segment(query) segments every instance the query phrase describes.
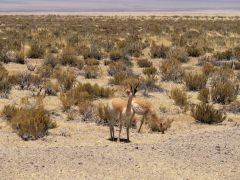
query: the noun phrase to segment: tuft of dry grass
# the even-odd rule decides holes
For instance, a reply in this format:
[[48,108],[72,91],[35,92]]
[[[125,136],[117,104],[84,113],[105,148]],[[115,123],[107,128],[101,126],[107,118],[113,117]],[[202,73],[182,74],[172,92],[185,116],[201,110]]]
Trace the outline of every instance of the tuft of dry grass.
[[189,103],[188,102],[188,97],[186,91],[183,90],[179,88],[175,88],[171,90],[170,94],[170,98],[173,99],[176,105],[186,109]]
[[219,123],[223,122],[226,118],[226,116],[220,111],[213,108],[213,106],[205,103],[203,103],[192,107],[191,110],[192,115],[195,119],[198,122],[210,124]]

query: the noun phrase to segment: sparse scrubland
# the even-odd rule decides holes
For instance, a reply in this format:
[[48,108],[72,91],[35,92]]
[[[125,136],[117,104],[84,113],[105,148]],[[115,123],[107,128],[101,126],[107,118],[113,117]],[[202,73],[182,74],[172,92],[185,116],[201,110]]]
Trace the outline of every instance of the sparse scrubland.
[[[0,180],[3,173],[3,179],[23,179],[27,177],[50,179],[56,177],[65,179],[69,177],[63,171],[80,178],[97,179],[168,179],[226,179],[237,179],[240,175],[239,159],[240,105],[239,83],[240,79],[240,18],[236,16],[229,17],[217,16],[186,16],[108,17],[60,16],[56,15],[42,16],[13,16],[0,16],[0,108],[1,112],[0,125],[0,156],[3,152],[7,157],[0,157],[5,163],[0,163]],[[117,143],[108,140],[109,136],[108,120],[111,116],[107,110],[106,105],[113,97],[127,99],[125,91],[137,85],[138,89],[132,89],[135,98],[141,98],[153,103],[155,115],[159,117],[157,122],[148,117],[140,134],[136,132],[142,118],[139,114],[134,117],[130,134],[131,144]],[[118,177],[110,172],[116,172],[120,169],[124,172],[122,176]],[[27,159],[29,154],[32,162],[37,159],[37,169]],[[112,170],[105,174],[104,169]],[[24,166],[23,170],[16,166]],[[10,168],[12,173],[7,173]],[[54,157],[49,152],[53,153]]]

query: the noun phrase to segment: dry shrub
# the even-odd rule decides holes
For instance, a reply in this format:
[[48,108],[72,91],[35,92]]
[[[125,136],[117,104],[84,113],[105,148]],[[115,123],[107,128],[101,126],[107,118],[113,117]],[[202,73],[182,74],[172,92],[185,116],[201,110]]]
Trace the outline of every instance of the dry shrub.
[[168,55],[169,59],[175,59],[181,62],[181,63],[185,63],[189,61],[189,57],[188,53],[185,48],[178,48],[171,50]]
[[99,67],[97,66],[89,66],[89,65],[85,67],[84,70],[84,75],[86,79],[96,79],[99,75]]
[[25,63],[25,59],[24,52],[25,51],[21,50],[16,52],[16,56],[15,63],[24,64]]
[[111,51],[110,54],[110,59],[114,61],[122,59],[124,57],[123,52],[117,49],[115,49]]
[[77,59],[75,50],[74,49],[70,47],[65,47],[67,48],[64,48],[61,55],[60,62],[62,65],[69,65],[74,66]]
[[31,48],[28,53],[28,57],[31,58],[40,58],[44,57],[45,51],[43,47],[43,46],[40,45],[36,43],[34,43],[31,47]]
[[152,66],[152,62],[147,59],[141,59],[137,61],[139,67],[142,68],[148,68]]
[[14,77],[11,78],[13,78],[14,84],[19,85],[21,89],[37,88],[38,89],[42,83],[43,82],[41,78],[37,75],[33,75],[27,72],[26,72],[19,74]]
[[233,54],[232,50],[227,50],[223,52],[218,52],[214,53],[213,57],[217,60],[221,60],[219,61],[226,60],[231,60],[233,58]]
[[182,78],[184,74],[184,72],[179,61],[177,60],[171,60],[167,59],[169,60],[164,60],[161,65],[160,68],[161,74],[162,76],[162,80],[165,81],[173,81],[178,83],[182,81]]
[[59,84],[58,83],[54,83],[50,81],[48,81],[44,84],[45,94],[47,95],[56,96],[59,91]]
[[203,55],[203,49],[197,45],[191,45],[193,46],[189,46],[187,47],[187,51],[189,55],[189,56],[194,57],[198,57],[202,55]]
[[101,60],[102,56],[100,49],[96,47],[92,46],[89,48],[85,48],[82,52],[83,57],[84,55],[84,59],[92,58],[94,59]]
[[184,80],[187,88],[191,91],[195,91],[200,90],[206,87],[207,79],[207,77],[203,74],[194,73],[192,72],[193,73],[188,73],[184,75]]
[[128,79],[136,77],[132,74],[128,74],[128,73],[124,71],[120,71],[122,72],[119,72],[115,74],[114,73],[113,79],[112,77],[109,81],[110,84],[119,85],[123,85],[123,86],[127,83],[125,83]]
[[229,81],[214,81],[213,84],[211,92],[212,100],[216,103],[227,104],[235,100],[236,100],[237,96],[239,92],[239,85],[233,82]]
[[235,101],[233,102],[227,106],[223,108],[226,108],[224,109],[228,111],[237,114],[235,113],[240,113],[240,102],[239,101]]
[[177,88],[175,88],[171,90],[170,94],[170,98],[173,99],[176,105],[181,107],[182,108],[187,108],[188,104],[188,98],[187,94],[184,90]]
[[8,73],[6,69],[0,64],[0,97],[5,98],[7,98],[12,86],[11,83],[10,76],[9,78]]
[[71,70],[69,69],[65,70],[59,67],[57,68],[55,68],[54,73],[54,77],[57,78],[58,81],[61,89],[64,93],[65,92],[71,89],[72,88],[74,83],[76,79],[76,77],[75,73]]
[[118,62],[114,62],[110,64],[109,63],[108,73],[111,77],[112,76],[116,74],[116,73],[123,72],[123,71],[127,73],[128,74],[132,74],[132,70],[130,66],[128,65],[126,61],[116,61]]
[[235,78],[235,76],[234,71],[230,68],[226,66],[223,66],[223,67],[216,69],[213,75],[213,80],[216,81],[222,81],[222,82],[231,80]]
[[201,89],[199,92],[198,97],[199,100],[205,103],[208,103],[210,98],[210,92],[208,88],[203,88],[205,89]]
[[2,112],[2,115],[7,118],[12,127],[22,139],[27,140],[35,140],[44,136],[48,134],[48,129],[54,128],[56,127],[56,123],[50,119],[48,112],[42,107],[22,108],[17,108],[13,106],[6,106]]
[[214,66],[210,63],[206,63],[208,62],[204,63],[202,68],[202,72],[205,76],[209,76],[214,73]]
[[101,120],[101,124],[108,124],[108,122],[111,117],[111,116],[107,108],[107,106],[101,105],[99,106],[98,107],[98,115]]
[[10,105],[6,105],[6,107],[5,105],[1,113],[1,117],[2,117],[8,121],[10,121],[17,112],[17,108],[14,106]]
[[221,111],[214,109],[215,108],[211,105],[204,103],[197,105],[192,107],[191,111],[192,115],[195,119],[198,122],[210,124],[219,123],[223,122],[226,118],[226,117]]
[[37,69],[37,74],[42,78],[50,78],[51,77],[53,73],[53,69],[51,65],[43,65]]
[[144,77],[143,82],[144,80],[144,84],[145,84],[147,89],[149,90],[160,89],[156,84],[156,83],[158,80],[157,73],[157,69],[154,67],[148,67],[150,68],[146,68],[143,70],[143,74],[147,77]]
[[51,66],[53,68],[55,68],[59,63],[59,59],[53,55],[49,54],[45,57],[44,64],[44,65]]
[[92,85],[89,83],[84,83],[86,84],[79,83],[77,87],[65,93],[61,93],[60,98],[61,101],[63,105],[64,110],[66,110],[70,109],[70,107],[74,105],[79,106],[80,104],[81,103],[86,102],[90,100],[92,100],[96,98],[107,98],[111,96],[115,93],[115,89],[100,87],[98,84]]
[[151,48],[151,57],[154,58],[166,58],[168,54],[169,50],[169,47],[163,46],[165,45],[158,46],[154,44],[153,45]]
[[89,66],[98,66],[100,64],[98,60],[91,58],[89,59],[85,59],[85,64]]

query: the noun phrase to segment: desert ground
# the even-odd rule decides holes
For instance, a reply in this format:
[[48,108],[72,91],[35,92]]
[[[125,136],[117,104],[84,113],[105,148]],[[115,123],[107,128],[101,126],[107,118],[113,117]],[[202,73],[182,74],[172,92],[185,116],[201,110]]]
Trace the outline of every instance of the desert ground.
[[[0,86],[3,95],[0,99],[0,109],[1,113],[0,124],[0,179],[6,180],[13,179],[165,179],[226,179],[237,180],[240,176],[240,124],[239,105],[240,97],[238,89],[239,81],[239,64],[240,53],[238,54],[240,31],[236,25],[239,21],[239,16],[229,17],[216,16],[210,17],[175,17],[169,16],[150,19],[141,17],[136,18],[118,17],[123,23],[122,27],[128,27],[128,21],[137,23],[130,26],[140,29],[136,41],[137,47],[141,47],[140,55],[134,48],[134,53],[128,51],[127,57],[117,59],[113,69],[126,63],[127,68],[116,71],[130,72],[124,80],[117,81],[115,76],[118,72],[110,73],[111,61],[115,61],[115,48],[107,49],[111,41],[116,41],[122,54],[122,42],[128,38],[131,28],[119,30],[116,26],[121,27],[119,23],[115,24],[114,17],[90,17],[73,16],[82,23],[73,25],[75,21],[67,16],[13,16],[0,16],[0,31],[1,43],[6,51],[2,51],[0,77],[7,71],[8,82],[12,87],[6,92],[4,86]],[[105,105],[113,98],[128,99],[125,92],[131,82],[127,82],[130,77],[145,85],[139,88],[135,98],[142,98],[151,102],[161,121],[172,119],[172,123],[163,134],[154,130],[146,120],[140,133],[137,132],[141,116],[137,115],[136,125],[130,129],[130,143],[125,143],[126,133],[124,128],[121,142],[110,141],[109,128],[106,123],[100,123],[97,108]],[[172,74],[180,68],[184,70],[185,74],[204,73],[202,60],[209,64],[213,64],[214,72],[208,74],[204,86],[196,90],[190,90],[185,79],[178,82],[173,78],[163,80],[165,71],[160,68],[169,59],[177,59],[177,65]],[[25,128],[26,134],[21,134],[19,124],[28,122],[28,118],[20,112],[31,111],[40,106],[45,108],[47,116],[57,125],[44,131],[44,135],[34,136]],[[217,81],[229,82],[232,89],[228,90],[225,100],[212,97],[205,100],[199,99],[200,89],[209,88],[212,93],[215,86],[210,83],[220,77]],[[93,85],[97,83],[100,87],[113,89],[114,93],[105,95],[91,97],[89,91],[86,100],[84,93],[76,94],[80,83]],[[206,110],[212,112],[206,120],[211,119],[210,123],[203,122],[195,116],[192,107],[201,103],[209,105],[215,109]],[[191,49],[186,45],[173,45],[177,38],[173,37],[176,32],[179,36],[186,33],[186,44],[192,41],[196,42],[202,52],[194,58]],[[174,54],[175,47],[166,57],[152,57],[154,45],[160,49],[165,47],[181,46],[180,51]],[[81,50],[89,48],[92,44],[101,47],[99,51],[102,57],[98,58],[99,54],[85,58],[86,52]],[[187,95],[183,97],[183,101],[179,105],[172,94],[173,89],[181,89]],[[157,67],[152,74],[144,73],[145,68],[141,67],[138,62],[147,59],[151,65],[147,68]],[[33,54],[33,47],[36,42],[43,43],[44,55]],[[61,86],[70,80],[62,80],[57,76],[65,76],[71,80],[71,74],[75,74],[71,86]],[[23,57],[9,57],[9,50],[19,52],[23,51]],[[9,119],[7,106],[18,108],[16,113]],[[154,25],[154,21],[159,21],[164,30],[160,33]],[[108,33],[112,34],[108,44],[100,44],[97,40],[102,42],[109,37]],[[232,58],[225,57],[224,52],[232,49]],[[149,19],[149,29],[140,28],[142,22],[147,23]],[[14,43],[14,37],[20,38],[25,44]],[[230,28],[222,29],[214,26],[222,27],[224,23],[230,23]],[[90,71],[90,78],[87,73],[87,67],[98,67]],[[187,58],[177,56],[182,53],[187,54]],[[188,30],[185,26],[186,21],[191,26]],[[16,33],[14,28],[19,28],[20,35]],[[37,98],[41,99],[40,105],[35,102]],[[29,119],[34,119],[34,114],[30,114]],[[204,22],[208,22],[211,27],[206,26]],[[205,27],[209,32],[203,33]],[[60,29],[61,22],[65,27]],[[86,55],[91,56],[92,50]],[[45,86],[51,81],[51,86]],[[198,116],[205,116],[204,112]],[[40,77],[37,80],[31,77]],[[115,130],[118,135],[118,126]],[[214,53],[220,52],[222,56]],[[101,30],[96,30],[95,25]],[[105,120],[101,115],[100,120]],[[53,57],[47,56],[53,53]],[[57,89],[53,84],[57,83]],[[17,121],[18,126],[13,125]],[[98,72],[95,77],[94,71]],[[233,97],[228,96],[231,92]],[[68,47],[73,47],[74,51]],[[226,118],[221,117],[226,114]],[[72,62],[64,61],[66,59]]]

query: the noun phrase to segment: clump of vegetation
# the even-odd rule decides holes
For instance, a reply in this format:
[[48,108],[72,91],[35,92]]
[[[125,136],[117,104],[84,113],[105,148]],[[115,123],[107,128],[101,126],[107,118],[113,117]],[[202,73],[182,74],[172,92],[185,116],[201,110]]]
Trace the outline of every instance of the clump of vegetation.
[[51,77],[53,73],[53,69],[51,65],[43,65],[37,69],[37,74],[42,78],[50,78]]
[[22,139],[27,140],[35,140],[44,136],[47,135],[49,129],[55,128],[56,127],[56,123],[50,119],[48,112],[41,106],[37,107],[25,108],[17,108],[13,106],[5,106],[2,112],[2,116],[6,118],[12,127]]
[[43,46],[40,45],[36,43],[34,43],[31,47],[30,51],[28,53],[28,57],[31,58],[43,58],[45,53]]
[[202,55],[203,55],[203,49],[197,45],[193,45],[188,47],[187,46],[187,51],[189,55],[189,56],[194,57],[198,57]]
[[30,73],[26,72],[13,76],[12,77],[12,83],[17,85],[20,86],[21,89],[27,89],[34,88],[39,89],[39,88],[43,81],[38,75],[34,75]]
[[89,65],[85,67],[84,70],[84,75],[86,79],[96,79],[99,75],[99,70],[98,66],[89,66]]
[[89,66],[98,66],[99,65],[99,61],[95,59],[91,58],[92,59],[85,59],[85,64]]
[[71,89],[72,88],[75,81],[76,80],[76,76],[74,72],[69,69],[65,70],[61,68],[55,68],[54,75],[54,77],[58,80],[60,87],[63,92],[65,92]]
[[6,69],[1,65],[0,66],[0,97],[5,98],[7,98],[12,86],[10,80],[10,78]]
[[239,85],[234,83],[235,82],[227,81],[215,81],[214,83],[213,81],[212,91],[211,89],[211,94],[213,102],[217,103],[226,104],[227,104],[236,100],[239,90]]
[[188,62],[189,58],[188,52],[187,52],[185,48],[177,48],[172,50],[171,50],[168,55],[169,59],[175,59],[181,62],[181,63],[185,63]]
[[120,61],[116,62],[109,64],[108,73],[111,77],[112,76],[116,74],[116,73],[123,72],[123,71],[127,73],[128,74],[132,74],[132,70],[131,67],[126,63],[128,62],[123,61]]
[[92,85],[89,83],[84,84],[80,83],[79,83],[77,87],[65,93],[61,93],[60,98],[63,105],[64,110],[66,110],[70,109],[70,107],[74,105],[79,106],[81,103],[89,101],[95,98],[107,98],[113,95],[115,91],[114,89],[101,87],[98,84]]
[[211,105],[204,103],[197,105],[192,107],[191,111],[192,115],[196,120],[198,122],[210,124],[220,123],[223,122],[226,118],[226,117],[221,111],[214,109],[215,108]]
[[54,68],[58,65],[59,61],[60,60],[56,57],[52,55],[48,54],[45,58],[44,63],[44,65],[51,66],[53,68]]
[[119,85],[124,85],[124,81],[128,79],[130,77],[127,72],[121,71],[123,72],[119,72],[115,74],[114,75],[112,79],[110,79],[110,84]]
[[124,53],[119,50],[115,49],[111,51],[110,54],[110,59],[114,61],[119,60],[123,58],[124,58],[123,54]]
[[156,89],[154,88],[158,89],[157,85],[156,87],[156,82],[158,81],[157,74],[157,69],[155,67],[151,66],[152,67],[146,68],[143,70],[143,74],[147,77],[144,78],[144,82],[148,90],[149,89]]
[[167,58],[168,53],[169,51],[169,47],[163,46],[165,45],[158,46],[154,44],[153,45],[151,48],[151,54],[152,58]]
[[139,67],[142,68],[150,68],[152,66],[152,62],[147,59],[141,59],[137,61]]
[[204,63],[202,67],[202,72],[205,76],[209,76],[213,74],[215,69],[214,70],[214,66],[210,63]]
[[184,72],[179,61],[178,60],[174,60],[174,59],[171,60],[167,59],[169,60],[164,60],[161,65],[160,67],[161,75],[162,75],[161,77],[163,81],[173,81],[178,83],[181,82],[184,74]]
[[198,97],[199,100],[205,103],[208,103],[210,98],[210,92],[208,88],[203,88],[205,89],[201,89],[199,92]]
[[207,79],[207,77],[205,75],[197,73],[187,73],[189,74],[185,74],[184,79],[186,86],[190,91],[195,91],[200,90],[206,87]]
[[183,90],[179,88],[175,88],[171,90],[170,94],[170,98],[173,99],[176,105],[186,109],[188,105],[188,98],[187,93]]
[[227,50],[222,52],[218,52],[214,53],[213,57],[217,60],[221,61],[224,60],[231,60],[233,57],[234,56],[232,50],[228,50],[230,49]]
[[61,56],[60,60],[59,58],[61,64],[64,65],[66,65],[75,66],[76,64],[77,59],[75,50],[73,48],[67,47],[63,49]]

